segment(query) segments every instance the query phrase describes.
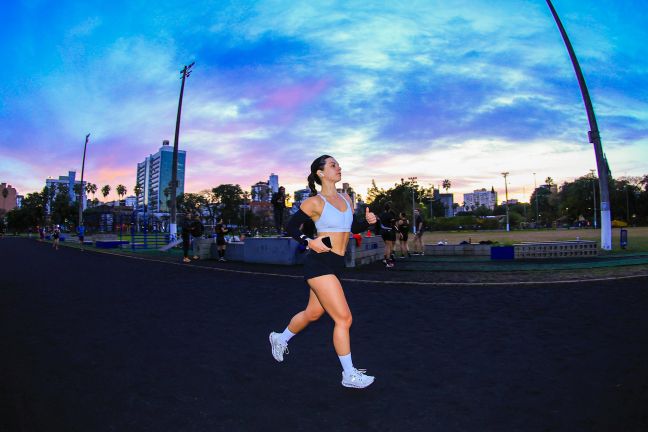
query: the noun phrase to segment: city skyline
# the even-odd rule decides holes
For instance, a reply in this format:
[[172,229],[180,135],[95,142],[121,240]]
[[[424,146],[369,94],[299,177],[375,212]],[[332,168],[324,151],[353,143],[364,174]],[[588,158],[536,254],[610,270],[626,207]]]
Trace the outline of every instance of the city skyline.
[[[559,184],[587,174],[595,166],[594,153],[587,137],[588,124],[576,80],[566,51],[545,2],[519,1],[480,1],[413,3],[406,8],[386,2],[374,7],[361,3],[197,2],[189,9],[179,2],[169,1],[154,5],[144,2],[96,6],[64,1],[53,12],[40,1],[7,5],[1,53],[12,60],[0,73],[0,148],[0,180],[13,184],[22,195],[42,188],[44,179],[73,167],[80,171],[84,134],[91,132],[85,175],[92,183],[134,186],[135,164],[173,135],[182,66],[196,60],[192,76],[187,80],[179,147],[187,152],[186,192],[195,192],[224,183],[240,184],[244,190],[273,172],[280,176],[280,184],[290,191],[303,188],[311,160],[323,153],[334,155],[343,167],[343,179],[364,197],[372,179],[383,189],[414,175],[423,187],[439,186],[446,177],[452,181],[450,192],[457,195],[492,186],[503,197],[502,171],[509,172],[509,197],[529,201],[536,174],[537,186],[550,176]],[[642,2],[554,2],[579,57],[599,121],[604,148],[614,177],[645,174],[648,157],[648,93],[646,33],[641,18],[648,9]],[[47,37],[37,31],[48,27]]]

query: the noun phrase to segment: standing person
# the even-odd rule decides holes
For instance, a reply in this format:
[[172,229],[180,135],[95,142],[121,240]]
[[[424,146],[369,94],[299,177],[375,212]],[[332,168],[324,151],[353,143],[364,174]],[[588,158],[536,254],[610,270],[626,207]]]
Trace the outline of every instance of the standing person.
[[285,193],[285,189],[282,185],[281,187],[279,187],[277,192],[272,195],[271,202],[273,207],[274,221],[276,230],[278,235],[283,235],[283,220],[284,212],[286,207],[285,202],[286,198]]
[[413,246],[415,254],[419,255],[423,255],[424,251],[422,243],[422,237],[424,228],[423,219],[418,208],[414,211],[414,223],[416,228],[416,232],[414,238],[414,244]]
[[216,239],[217,247],[219,258],[218,262],[226,262],[225,256],[226,244],[225,235],[228,231],[227,227],[226,227],[222,218],[217,219],[217,224],[215,228],[216,234]]
[[192,243],[193,259],[196,260],[200,258],[200,244],[199,240],[202,236],[204,232],[204,226],[201,221],[199,214],[193,219],[191,226]]
[[45,228],[43,227],[37,226],[38,231],[39,235],[39,241],[44,241],[45,239]]
[[[293,316],[283,333],[270,332],[269,338],[273,357],[279,362],[283,362],[284,354],[288,354],[288,341],[312,322],[317,321],[326,311],[334,321],[333,344],[342,366],[342,385],[346,387],[365,388],[374,382],[374,377],[365,374],[366,370],[354,368],[352,360],[350,345],[350,329],[352,317],[340,280],[341,272],[345,266],[344,256],[350,233],[359,233],[365,231],[377,218],[366,207],[365,220],[361,221],[354,220],[351,198],[346,194],[336,192],[336,183],[341,180],[341,169],[337,161],[331,156],[323,155],[313,161],[308,179],[311,196],[302,203],[299,210],[292,216],[287,226],[288,234],[309,249],[304,261],[304,277],[310,289],[309,299],[305,309]],[[311,221],[315,222],[319,237],[310,238],[299,228]],[[318,195],[315,184],[321,185],[321,191]]]
[[189,257],[189,249],[191,242],[191,234],[193,226],[193,217],[192,213],[187,213],[181,226],[182,233],[181,231],[183,250],[183,262],[188,263],[192,261]]
[[396,237],[396,214],[391,209],[390,203],[388,203],[385,204],[383,212],[379,215],[381,235],[385,244],[384,257],[383,262],[388,269],[394,266],[393,254]]
[[399,235],[399,241],[401,258],[405,258],[405,251],[408,257],[411,257],[408,246],[408,237],[410,226],[410,221],[408,220],[405,212],[401,212],[399,219],[397,222],[397,228]]
[[58,225],[55,225],[52,232],[53,245],[53,249],[54,247],[56,251],[59,249],[60,234],[60,229]]

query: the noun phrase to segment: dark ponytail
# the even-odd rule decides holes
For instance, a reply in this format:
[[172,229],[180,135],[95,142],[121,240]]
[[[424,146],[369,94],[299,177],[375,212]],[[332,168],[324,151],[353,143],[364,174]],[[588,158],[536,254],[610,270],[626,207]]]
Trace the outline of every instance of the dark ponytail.
[[307,178],[308,182],[308,186],[311,192],[310,196],[314,196],[318,194],[315,186],[316,183],[321,185],[321,180],[317,174],[317,171],[323,169],[326,163],[326,160],[332,156],[326,155],[322,155],[313,161],[311,165],[311,171]]
[[314,196],[317,195],[317,191],[315,185],[315,179],[313,174],[309,174],[308,178],[308,186],[310,190],[311,191],[310,196]]

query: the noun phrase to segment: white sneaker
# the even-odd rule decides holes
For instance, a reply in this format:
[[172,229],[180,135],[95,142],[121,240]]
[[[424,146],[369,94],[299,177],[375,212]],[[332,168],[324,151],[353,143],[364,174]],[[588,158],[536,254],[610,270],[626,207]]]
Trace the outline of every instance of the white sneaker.
[[350,373],[342,372],[342,385],[346,387],[357,388],[366,388],[374,382],[375,378],[374,376],[365,375],[366,370],[353,368]]
[[272,354],[275,360],[282,363],[284,354],[288,354],[289,352],[287,344],[282,342],[280,338],[280,334],[275,332],[271,332],[269,336],[270,345],[271,345]]

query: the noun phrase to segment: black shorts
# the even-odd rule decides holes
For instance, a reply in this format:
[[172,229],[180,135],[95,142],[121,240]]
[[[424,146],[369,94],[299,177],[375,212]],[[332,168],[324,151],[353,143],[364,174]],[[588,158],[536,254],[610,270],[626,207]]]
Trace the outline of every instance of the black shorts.
[[400,240],[404,241],[408,241],[408,234],[410,233],[406,232],[401,232],[401,235]]
[[388,230],[390,231],[384,230],[383,230],[381,235],[384,241],[395,241],[396,239],[396,234],[394,230]]
[[341,278],[341,274],[345,267],[345,257],[332,252],[325,252],[319,253],[309,250],[304,260],[304,279],[306,280],[320,276],[330,274],[334,275],[339,279]]

